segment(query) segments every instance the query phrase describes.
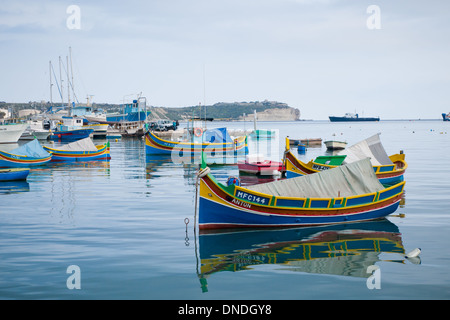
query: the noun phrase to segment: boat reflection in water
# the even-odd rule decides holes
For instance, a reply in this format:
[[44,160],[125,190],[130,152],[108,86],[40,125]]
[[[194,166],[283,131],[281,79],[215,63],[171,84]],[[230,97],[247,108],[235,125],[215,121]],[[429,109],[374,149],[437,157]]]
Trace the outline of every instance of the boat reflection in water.
[[206,279],[212,274],[223,271],[235,271],[247,270],[256,265],[272,264],[282,266],[283,270],[322,274],[338,275],[368,278],[371,274],[367,272],[367,268],[377,262],[381,253],[395,253],[404,255],[405,251],[402,242],[401,235],[397,226],[386,219],[374,220],[376,221],[317,227],[305,227],[286,229],[234,230],[222,231],[200,231],[199,240],[199,249],[201,264],[198,274],[203,291],[207,291]]
[[30,191],[30,187],[28,182],[26,181],[3,181],[5,182],[0,182],[0,195],[5,194],[10,194],[24,192],[28,192]]

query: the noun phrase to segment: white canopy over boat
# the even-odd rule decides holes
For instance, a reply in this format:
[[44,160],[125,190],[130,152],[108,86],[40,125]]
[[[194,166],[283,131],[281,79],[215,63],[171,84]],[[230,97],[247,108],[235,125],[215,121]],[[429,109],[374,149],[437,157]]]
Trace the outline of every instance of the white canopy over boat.
[[379,181],[368,158],[331,169],[312,174],[289,179],[273,181],[268,183],[246,186],[247,189],[261,193],[282,197],[315,198],[323,198],[346,197],[376,192],[385,189],[385,188]]
[[343,150],[337,153],[340,155],[347,155],[343,163],[351,163],[362,159],[369,158],[373,166],[388,165],[392,163],[383,146],[380,139],[380,133],[378,133]]
[[90,138],[89,137],[87,138],[81,139],[62,146],[57,148],[58,150],[71,151],[98,151],[98,150]]

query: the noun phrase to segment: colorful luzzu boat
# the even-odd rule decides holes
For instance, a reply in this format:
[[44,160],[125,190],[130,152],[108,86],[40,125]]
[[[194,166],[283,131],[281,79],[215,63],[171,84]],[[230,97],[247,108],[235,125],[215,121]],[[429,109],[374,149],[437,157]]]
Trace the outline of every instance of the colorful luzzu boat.
[[208,132],[212,131],[209,139],[202,139],[202,142],[190,141],[182,141],[182,142],[163,140],[150,131],[145,134],[146,155],[171,155],[181,153],[186,156],[201,156],[202,152],[219,155],[224,154],[233,155],[242,155],[246,153],[247,141],[245,136],[240,137],[233,139],[230,138],[225,128],[221,128],[206,131],[196,135],[201,136],[207,136]]
[[289,149],[289,144],[286,143],[285,159],[286,173],[286,178],[291,178],[327,170],[346,163],[350,163],[365,158],[370,158],[374,172],[382,184],[390,185],[395,184],[404,180],[404,174],[408,166],[405,160],[405,154],[401,153],[388,156],[379,138],[379,134],[375,135],[352,146],[344,150],[333,156],[320,156],[315,159],[305,163],[295,157]]
[[30,172],[30,168],[10,168],[6,169],[0,169],[0,182],[26,180]]
[[52,159],[52,155],[43,149],[37,139],[36,139],[28,143],[9,152],[0,151],[0,168],[11,167],[15,167],[19,168],[30,167],[41,165],[48,163]]
[[63,123],[59,123],[54,131],[50,137],[51,140],[56,141],[65,141],[70,142],[86,138],[93,134],[94,129],[90,128],[83,128],[83,119],[76,117],[63,117]]
[[90,138],[86,138],[62,146],[58,148],[52,148],[45,146],[44,147],[47,151],[53,155],[52,162],[57,161],[84,161],[107,160],[111,160],[109,142],[105,144],[101,145],[94,145]]
[[198,218],[200,230],[207,229],[246,227],[269,227],[308,226],[351,222],[371,220],[384,217],[396,211],[402,196],[405,182],[401,182],[388,188],[384,187],[376,177],[369,159],[364,159],[359,161],[314,174],[244,187],[233,185],[226,186],[216,180],[209,172],[209,168],[202,164],[203,170],[199,171],[200,187],[199,214]]

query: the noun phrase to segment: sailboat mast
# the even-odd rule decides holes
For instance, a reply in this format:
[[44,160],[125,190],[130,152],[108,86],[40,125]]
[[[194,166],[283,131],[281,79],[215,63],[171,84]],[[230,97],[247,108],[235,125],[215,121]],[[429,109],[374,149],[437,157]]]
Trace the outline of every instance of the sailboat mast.
[[68,96],[68,104],[69,112],[69,116],[71,116],[71,108],[70,89],[70,83],[69,74],[69,70],[68,66],[69,60],[68,56],[66,56],[67,72],[67,80]]
[[203,68],[203,92],[204,90],[203,94],[204,114],[204,125],[205,131],[207,127],[206,122],[206,68],[204,63]]
[[52,80],[52,65],[50,60],[49,62],[49,69],[50,85],[50,105],[52,106],[53,102],[52,104],[52,85],[53,87]]
[[61,85],[60,83],[61,93],[60,91],[61,97],[61,106],[65,105],[64,104],[63,99],[63,86],[62,73],[62,69],[61,64],[62,64],[61,60],[61,56],[59,56],[59,67],[60,77],[60,81]]
[[67,73],[67,105],[69,112],[69,116],[72,116],[72,107],[70,103],[70,87],[69,70],[69,57],[67,56],[66,55]]
[[72,90],[73,92],[74,100],[76,100],[75,97],[76,97],[74,87],[73,69],[72,62],[72,51],[70,46],[69,48],[70,65],[71,79],[72,80],[71,83]]

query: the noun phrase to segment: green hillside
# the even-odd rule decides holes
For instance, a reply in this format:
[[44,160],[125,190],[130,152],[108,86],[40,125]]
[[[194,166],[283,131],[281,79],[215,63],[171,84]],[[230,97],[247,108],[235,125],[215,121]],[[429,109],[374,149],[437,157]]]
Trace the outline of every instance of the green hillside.
[[245,113],[246,115],[253,114],[254,110],[257,112],[262,112],[268,109],[277,108],[287,109],[291,108],[287,104],[279,102],[267,101],[261,102],[258,101],[254,102],[235,102],[231,103],[221,102],[211,105],[205,106],[194,106],[178,108],[163,108],[165,114],[168,119],[179,120],[194,117],[204,117],[218,119],[227,119],[236,120]]

